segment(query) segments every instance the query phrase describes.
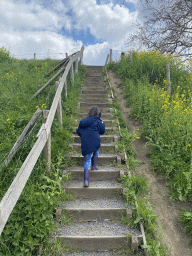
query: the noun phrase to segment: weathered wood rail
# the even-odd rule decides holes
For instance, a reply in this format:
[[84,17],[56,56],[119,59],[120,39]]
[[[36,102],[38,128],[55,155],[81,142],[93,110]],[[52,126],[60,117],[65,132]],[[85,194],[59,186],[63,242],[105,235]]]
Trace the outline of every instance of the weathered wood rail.
[[[66,79],[70,70],[71,74],[72,81],[74,81],[74,75],[73,64],[75,61],[75,68],[76,74],[78,71],[78,61],[79,57],[82,64],[82,60],[84,48],[83,46],[80,51],[76,52],[73,56],[71,56],[69,61],[66,67],[61,69],[64,73],[57,83],[57,88],[50,111],[44,111],[44,122],[42,125],[40,130],[37,135],[37,140],[24,162],[6,193],[2,199],[0,203],[0,234],[1,234],[9,217],[19,198],[32,171],[43,149],[45,148],[48,167],[50,171],[49,165],[50,161],[51,145],[50,140],[51,128],[54,118],[57,109],[60,109],[61,99],[61,94],[63,89],[66,88]],[[62,118],[58,119],[62,121]],[[60,111],[59,116],[62,112]]]

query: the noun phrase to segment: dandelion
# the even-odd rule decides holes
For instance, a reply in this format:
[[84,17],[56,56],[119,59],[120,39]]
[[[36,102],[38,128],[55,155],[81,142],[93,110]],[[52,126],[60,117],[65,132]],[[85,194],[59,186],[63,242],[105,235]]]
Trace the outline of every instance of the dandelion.
[[8,118],[7,121],[10,121],[12,119]]
[[140,139],[140,137],[135,137],[138,139]]
[[126,175],[123,176],[126,177]]
[[39,106],[36,106],[36,110],[38,107]]

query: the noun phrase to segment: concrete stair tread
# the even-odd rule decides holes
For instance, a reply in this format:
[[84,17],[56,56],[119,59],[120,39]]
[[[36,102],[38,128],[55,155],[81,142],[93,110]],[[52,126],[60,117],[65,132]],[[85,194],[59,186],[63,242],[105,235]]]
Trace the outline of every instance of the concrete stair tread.
[[78,199],[74,201],[70,201],[61,203],[61,206],[65,206],[65,209],[84,209],[88,210],[97,209],[97,210],[102,209],[117,209],[126,208],[124,202],[118,198],[110,198],[108,199]]
[[[122,187],[121,183],[119,183],[115,180],[111,180],[105,181],[107,180],[101,181],[91,181],[91,177],[90,179],[90,183],[88,188],[85,189],[89,189],[94,188],[100,189],[111,188],[122,188]],[[66,188],[84,188],[83,174],[82,176],[82,180],[74,180],[69,184],[65,183],[64,186]]]
[[[115,166],[116,167],[110,166],[99,166],[99,170],[97,170],[98,173],[98,171],[102,172],[100,171],[105,172],[118,172],[123,168],[119,168]],[[81,166],[74,166],[76,167],[72,166],[74,167],[70,167],[67,169],[67,173],[69,170],[69,172],[76,171],[83,171],[83,168],[85,167]]]
[[82,238],[91,237],[97,238],[98,237],[113,237],[111,238],[126,236],[126,234],[130,234],[134,236],[138,236],[142,234],[141,233],[138,229],[133,228],[123,225],[118,221],[114,223],[110,221],[106,220],[107,221],[99,221],[101,222],[94,221],[79,223],[74,222],[72,225],[60,225],[58,222],[56,225],[60,232],[55,233],[61,236],[73,236]]
[[[112,147],[116,145],[112,143],[101,143],[101,147],[110,146]],[[78,145],[78,146],[82,144],[80,143],[71,143],[68,145]]]
[[[100,158],[104,158],[109,157],[107,158],[114,157],[118,157],[120,156],[116,154],[112,154],[108,153],[110,154],[99,154],[98,160]],[[78,153],[74,154],[70,154],[70,157],[76,157],[83,158],[84,160],[84,156],[82,155],[80,154],[82,153]]]

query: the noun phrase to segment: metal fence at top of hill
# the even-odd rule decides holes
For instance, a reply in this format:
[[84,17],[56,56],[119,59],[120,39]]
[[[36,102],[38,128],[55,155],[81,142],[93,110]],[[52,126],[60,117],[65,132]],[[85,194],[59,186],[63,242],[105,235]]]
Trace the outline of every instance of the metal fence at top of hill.
[[84,47],[82,47],[81,50],[74,53],[68,56],[60,62],[58,66],[54,70],[61,68],[56,75],[47,82],[33,97],[35,97],[51,83],[55,79],[62,73],[63,73],[62,77],[56,83],[57,88],[50,110],[37,110],[32,118],[15,144],[13,148],[4,162],[5,165],[9,163],[20,145],[21,145],[23,140],[28,133],[39,116],[39,115],[43,113],[43,123],[36,137],[37,140],[31,150],[21,167],[14,179],[12,183],[5,194],[0,203],[0,234],[1,234],[10,215],[18,200],[39,157],[43,149],[44,149],[47,166],[47,171],[50,171],[51,163],[50,159],[51,157],[51,129],[54,117],[57,110],[59,122],[62,124],[62,118],[61,95],[62,91],[65,90],[65,96],[67,96],[67,83],[66,81],[68,73],[70,72],[71,79],[74,81],[74,72],[78,73],[78,62],[82,62]]

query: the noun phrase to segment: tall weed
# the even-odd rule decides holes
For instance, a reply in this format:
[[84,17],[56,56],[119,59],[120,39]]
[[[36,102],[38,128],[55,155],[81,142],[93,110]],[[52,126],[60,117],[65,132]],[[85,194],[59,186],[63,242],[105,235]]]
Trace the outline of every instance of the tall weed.
[[[150,153],[153,167],[157,172],[161,172],[167,174],[168,186],[171,188],[172,198],[183,201],[192,199],[192,191],[191,186],[192,182],[191,155],[192,139],[191,135],[192,131],[192,93],[191,89],[192,81],[192,76],[188,71],[191,65],[190,62],[188,67],[184,66],[182,62],[173,56],[162,55],[157,51],[150,51],[146,52],[133,52],[133,64],[131,63],[129,54],[123,56],[121,60],[116,64],[112,62],[108,67],[115,71],[123,80],[122,84],[124,96],[128,105],[132,105],[131,117],[137,118],[143,125],[142,136],[148,139],[148,143],[154,147]],[[171,79],[172,93],[171,98],[167,92],[166,69],[166,62],[170,62],[171,72]]]
[[[61,126],[57,119],[54,120],[51,133],[52,137],[52,168],[50,173],[45,172],[46,167],[42,153],[39,158],[23,191],[5,226],[0,238],[0,255],[37,255],[37,248],[43,242],[47,242],[51,233],[54,229],[54,225],[53,218],[55,210],[61,199],[67,200],[67,195],[63,193],[61,186],[61,180],[63,176],[62,168],[67,168],[70,164],[67,154],[71,149],[68,144],[72,139],[72,132],[74,124],[74,113],[76,112],[78,99],[80,91],[85,74],[85,67],[79,65],[79,72],[75,77],[75,83],[71,82],[68,75],[68,96],[66,99],[62,93],[63,117],[63,126]],[[54,82],[41,94],[36,98],[31,98],[36,91],[43,86],[50,77],[45,80],[44,76],[59,61],[45,60],[41,61],[35,60],[18,60],[9,58],[9,61],[4,61],[0,69],[0,99],[1,104],[0,125],[0,147],[1,157],[0,161],[2,162],[28,122],[38,107],[42,109],[49,109],[55,93]],[[40,117],[37,123],[27,137],[17,153],[8,166],[0,165],[0,197],[2,198],[7,189],[16,175],[27,155],[36,141],[36,135],[40,127],[42,122]],[[65,111],[67,105],[71,112]]]

